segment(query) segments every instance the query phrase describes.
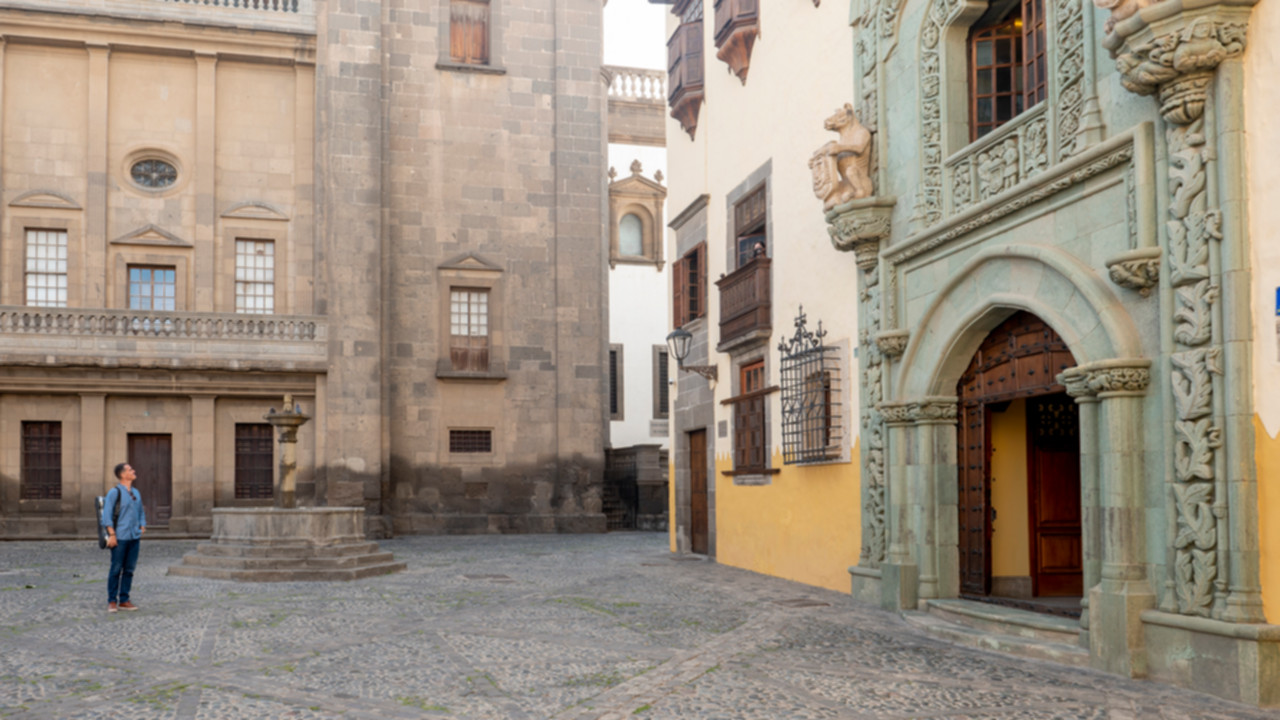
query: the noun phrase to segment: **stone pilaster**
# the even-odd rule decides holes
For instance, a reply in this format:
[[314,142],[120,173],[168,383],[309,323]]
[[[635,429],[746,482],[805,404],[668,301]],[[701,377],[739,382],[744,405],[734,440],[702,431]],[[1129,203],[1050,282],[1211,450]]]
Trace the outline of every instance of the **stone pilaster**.
[[1255,464],[1252,455],[1252,432],[1243,418],[1250,416],[1249,330],[1224,322],[1223,305],[1249,307],[1244,185],[1229,178],[1245,162],[1239,127],[1243,109],[1241,93],[1220,91],[1216,84],[1224,66],[1237,67],[1245,46],[1250,4],[1192,6],[1182,0],[1167,0],[1152,6],[1133,0],[1113,9],[1113,31],[1103,43],[1115,57],[1123,86],[1140,95],[1156,95],[1165,127],[1169,198],[1162,252],[1166,260],[1163,330],[1172,340],[1166,397],[1174,411],[1172,473],[1168,503],[1172,517],[1171,556],[1162,610],[1236,622],[1263,622],[1257,555]]
[[1082,647],[1089,648],[1089,592],[1101,582],[1102,545],[1101,534],[1103,528],[1101,514],[1100,495],[1099,444],[1099,403],[1096,391],[1090,388],[1087,375],[1075,367],[1059,375],[1056,379],[1077,402],[1079,413],[1079,424],[1082,431],[1079,436],[1081,503],[1082,567],[1084,594],[1081,601],[1082,607],[1081,623],[1082,633],[1080,643]]

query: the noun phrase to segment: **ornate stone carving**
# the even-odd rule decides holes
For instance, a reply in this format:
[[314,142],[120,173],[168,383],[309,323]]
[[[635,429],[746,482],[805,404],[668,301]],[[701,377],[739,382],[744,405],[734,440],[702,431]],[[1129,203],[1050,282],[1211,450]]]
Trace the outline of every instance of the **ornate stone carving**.
[[1047,119],[1043,116],[1027,124],[1022,134],[1021,161],[1022,161],[1021,176],[1024,180],[1035,175],[1047,168],[1049,164]]
[[914,422],[955,422],[958,417],[958,403],[955,397],[947,398],[926,398],[913,404],[911,415]]
[[1148,367],[1142,366],[1122,366],[1091,369],[1086,372],[1085,380],[1090,390],[1095,393],[1128,392],[1137,393],[1145,392],[1150,382],[1150,371]]
[[1155,4],[1161,0],[1094,0],[1094,4],[1101,9],[1111,10],[1111,14],[1105,23],[1104,28],[1106,32],[1111,33],[1117,23],[1133,15],[1144,8]]
[[1019,177],[1019,160],[1018,141],[1016,137],[1011,137],[998,145],[978,154],[977,161],[978,191],[981,199],[986,200],[1017,184]]
[[915,403],[906,402],[904,403],[880,403],[877,407],[886,424],[908,424],[914,421],[913,413],[915,409]]
[[1056,376],[1056,381],[1065,387],[1067,394],[1075,398],[1092,398],[1096,396],[1096,392],[1089,384],[1087,374],[1078,367],[1068,369]]
[[1079,136],[1085,102],[1084,75],[1085,56],[1084,39],[1083,3],[1088,0],[1054,0],[1055,20],[1055,38],[1058,58],[1056,67],[1058,87],[1055,103],[1056,113],[1058,159],[1065,159],[1082,149]]
[[873,185],[869,173],[870,153],[872,137],[871,132],[861,124],[851,105],[847,103],[824,121],[824,128],[839,134],[839,140],[829,141],[812,154],[809,163],[813,178],[813,189],[816,196],[823,201],[823,209],[828,210],[852,200],[870,197],[873,191]]
[[1245,23],[1223,22],[1210,17],[1200,17],[1179,29],[1151,39],[1135,47],[1126,47],[1115,57],[1123,86],[1140,95],[1158,94],[1161,112],[1168,121],[1181,125],[1189,124],[1202,115],[1213,71],[1225,58],[1243,53],[1246,29]]
[[895,357],[899,356],[904,352],[909,340],[910,331],[904,330],[893,330],[876,334],[875,339],[876,345],[884,355],[891,357]]
[[1159,248],[1153,247],[1129,251],[1106,261],[1110,277],[1118,285],[1136,291],[1143,297],[1148,297],[1158,282],[1161,252]]
[[[1110,4],[1094,1],[1113,10],[1108,30],[1121,29],[1107,39],[1125,88],[1140,95],[1156,95],[1165,121],[1170,216],[1165,225],[1168,282],[1173,288],[1173,306],[1164,319],[1174,341],[1169,381],[1174,408],[1174,472],[1170,497],[1175,519],[1172,570],[1163,610],[1221,619],[1227,606],[1228,578],[1219,571],[1219,538],[1227,527],[1227,498],[1220,474],[1223,420],[1215,409],[1215,377],[1223,374],[1221,346],[1215,343],[1215,305],[1220,294],[1220,278],[1215,272],[1216,241],[1222,239],[1221,211],[1213,205],[1207,186],[1216,152],[1205,129],[1204,112],[1215,69],[1225,59],[1244,52],[1248,8],[1219,7],[1211,12],[1171,16],[1160,24],[1161,34],[1150,36],[1151,28],[1138,21],[1115,24],[1149,4],[1143,0],[1123,0]],[[1235,619],[1247,620],[1259,614],[1241,610]]]
[[830,210],[826,216],[833,245],[837,250],[855,252],[857,265],[864,270],[873,270],[877,265],[880,242],[889,236],[891,229],[892,210],[897,198],[868,198],[851,201]]
[[869,567],[879,567],[886,557],[887,541],[884,420],[877,408],[883,397],[883,370],[884,358],[872,338],[880,332],[881,314],[879,276],[874,266],[859,271],[859,336],[860,348],[859,355],[862,366],[861,422],[866,450],[864,460],[865,484],[863,494],[863,541],[859,563]]

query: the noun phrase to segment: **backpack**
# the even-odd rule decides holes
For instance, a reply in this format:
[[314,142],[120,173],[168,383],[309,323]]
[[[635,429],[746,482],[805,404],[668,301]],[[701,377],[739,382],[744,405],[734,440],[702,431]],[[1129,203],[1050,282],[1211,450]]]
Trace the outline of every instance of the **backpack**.
[[[98,547],[103,549],[107,548],[107,541],[108,537],[106,529],[108,527],[102,523],[102,512],[105,505],[105,496],[97,496],[95,499],[95,512],[97,520],[98,536]],[[111,527],[117,527],[121,508],[121,503],[118,499],[113,511],[112,523]],[[116,492],[119,497],[118,488],[112,488],[108,495],[112,492]]]

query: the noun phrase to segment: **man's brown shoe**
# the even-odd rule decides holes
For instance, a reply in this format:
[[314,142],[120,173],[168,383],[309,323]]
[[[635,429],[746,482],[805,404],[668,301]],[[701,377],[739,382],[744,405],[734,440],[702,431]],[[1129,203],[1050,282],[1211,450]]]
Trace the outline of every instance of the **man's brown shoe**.
[[107,610],[108,613],[116,613],[118,607],[117,603],[113,602],[109,602]]
[[140,609],[135,605],[127,601],[119,604],[119,608],[122,610],[131,611],[136,611]]

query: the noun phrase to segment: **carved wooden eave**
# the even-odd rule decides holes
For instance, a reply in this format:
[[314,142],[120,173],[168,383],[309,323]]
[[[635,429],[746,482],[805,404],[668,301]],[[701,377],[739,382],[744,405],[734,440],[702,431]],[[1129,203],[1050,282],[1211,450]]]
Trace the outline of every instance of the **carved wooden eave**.
[[695,137],[699,111],[704,97],[702,89],[700,85],[696,90],[685,90],[672,97],[670,101],[671,107],[671,117],[675,119],[680,123],[681,127],[689,136],[692,141]]
[[734,27],[721,39],[717,37],[717,58],[727,64],[731,72],[745,85],[749,70],[751,54],[756,40],[759,34],[759,27],[756,22],[749,24]]

